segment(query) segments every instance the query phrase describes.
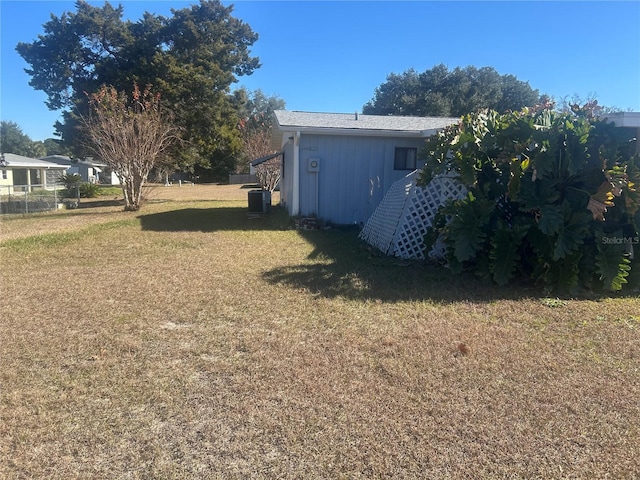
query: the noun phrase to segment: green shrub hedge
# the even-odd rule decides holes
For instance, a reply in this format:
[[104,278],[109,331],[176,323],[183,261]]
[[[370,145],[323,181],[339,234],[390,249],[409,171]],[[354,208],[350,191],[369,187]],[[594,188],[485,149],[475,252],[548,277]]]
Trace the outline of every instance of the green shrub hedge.
[[640,158],[635,152],[635,132],[596,118],[590,113],[592,105],[574,107],[572,113],[559,113],[548,109],[526,110],[504,114],[487,111],[464,116],[459,124],[447,128],[426,142],[427,165],[421,173],[420,182],[426,184],[438,173],[456,173],[469,192],[462,200],[448,202],[440,211],[426,240],[428,250],[440,236],[446,245],[448,265],[455,271],[470,270],[501,285],[506,285],[516,278],[523,278],[542,283],[548,292],[575,292],[580,289],[595,290],[638,290],[640,286]]

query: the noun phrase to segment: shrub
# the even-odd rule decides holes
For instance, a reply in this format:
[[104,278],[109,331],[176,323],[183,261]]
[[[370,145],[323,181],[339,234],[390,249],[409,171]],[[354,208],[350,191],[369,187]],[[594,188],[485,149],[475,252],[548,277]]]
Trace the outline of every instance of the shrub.
[[63,174],[60,178],[65,188],[60,192],[64,198],[76,198],[79,194],[79,190],[82,178],[79,174]]
[[426,240],[428,250],[440,236],[446,245],[448,265],[455,271],[470,270],[501,285],[506,285],[515,277],[526,278],[543,283],[547,291],[572,292],[580,289],[630,290],[640,288],[640,160],[629,132],[589,115],[593,105],[574,106],[572,113],[558,113],[548,109],[524,110],[501,115],[491,110],[465,116],[459,124],[449,127],[427,141],[426,152],[429,159],[420,179],[424,185],[437,173],[456,173],[469,192],[463,200],[451,201],[442,207]]
[[85,198],[93,198],[98,196],[100,191],[100,187],[96,184],[87,182],[80,183],[80,197]]
[[78,196],[84,198],[93,198],[98,196],[100,192],[100,187],[99,185],[86,182],[82,182],[82,177],[78,174],[67,174],[60,176],[65,188],[61,191],[63,198],[77,198]]

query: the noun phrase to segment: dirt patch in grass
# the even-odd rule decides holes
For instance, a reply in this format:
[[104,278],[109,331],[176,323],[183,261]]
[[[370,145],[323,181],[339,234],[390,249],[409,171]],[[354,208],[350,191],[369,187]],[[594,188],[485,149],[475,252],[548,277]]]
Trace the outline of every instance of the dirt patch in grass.
[[523,288],[500,289],[423,264],[398,262],[379,255],[357,242],[355,231],[297,232],[288,228],[278,213],[255,220],[247,216],[244,197],[230,187],[226,193],[244,198],[169,200],[169,192],[199,188],[172,186],[134,215],[114,210],[79,211],[68,217],[83,219],[59,232],[57,215],[39,216],[37,229],[28,219],[12,220],[13,236],[0,243],[2,329],[0,347],[0,478],[616,478],[637,478],[640,474],[640,304],[639,298],[549,299]]

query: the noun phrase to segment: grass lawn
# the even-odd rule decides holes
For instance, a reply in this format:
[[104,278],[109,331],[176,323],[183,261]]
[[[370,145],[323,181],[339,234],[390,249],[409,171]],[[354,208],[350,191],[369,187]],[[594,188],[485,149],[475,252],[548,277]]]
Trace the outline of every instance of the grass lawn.
[[359,242],[355,230],[294,231],[281,210],[261,218],[247,217],[247,190],[234,186],[155,187],[141,212],[124,213],[115,198],[81,202],[81,209],[26,216],[6,216],[0,219],[0,478],[86,479],[91,478],[234,479],[439,478],[640,478],[640,300],[636,297],[589,299],[546,299],[535,290],[521,287],[499,288],[431,266],[384,257]]

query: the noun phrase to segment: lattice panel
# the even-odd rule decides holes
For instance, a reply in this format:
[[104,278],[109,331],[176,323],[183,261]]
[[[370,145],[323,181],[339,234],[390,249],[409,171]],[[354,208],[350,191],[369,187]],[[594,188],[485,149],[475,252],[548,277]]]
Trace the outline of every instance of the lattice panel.
[[[445,176],[435,177],[427,187],[422,188],[415,185],[417,172],[414,172],[393,185],[360,234],[360,238],[375,246],[385,253],[406,259],[424,259],[424,237],[431,225],[434,217],[440,207],[449,199],[458,199],[466,194],[466,189],[453,178]],[[439,241],[428,256],[439,258],[444,257],[444,247]]]
[[372,215],[367,221],[360,234],[359,237],[371,245],[376,247],[386,254],[390,254],[391,252],[395,232],[400,218],[405,207],[406,200],[415,182],[415,171],[402,179],[393,183],[391,187]]
[[[465,189],[452,178],[444,177],[436,177],[424,188],[414,186],[407,200],[394,237],[392,255],[404,258],[424,259],[424,237],[431,225],[434,217],[441,206],[450,198],[459,198],[465,194]],[[440,258],[444,257],[444,246],[440,245],[430,252],[430,256]]]

